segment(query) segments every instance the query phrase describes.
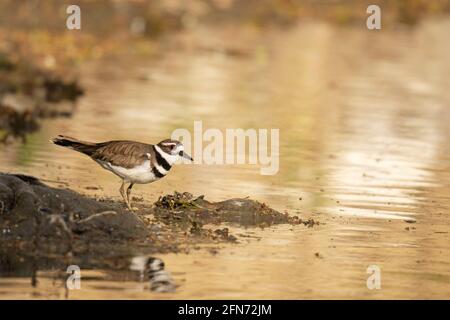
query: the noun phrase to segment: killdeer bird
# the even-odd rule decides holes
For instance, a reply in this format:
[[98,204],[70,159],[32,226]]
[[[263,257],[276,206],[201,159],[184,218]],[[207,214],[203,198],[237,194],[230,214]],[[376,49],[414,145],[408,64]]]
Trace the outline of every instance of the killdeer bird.
[[[102,166],[103,168],[112,172],[122,179],[122,183],[119,191],[128,209],[132,210],[130,199],[131,190],[134,184],[144,184],[153,182],[163,177],[168,173],[172,166],[179,158],[185,158],[194,161],[191,157],[184,152],[183,144],[179,141],[167,139],[162,141],[155,145],[131,141],[120,140],[95,143],[83,141],[66,136],[60,135],[52,140],[54,144],[72,149],[85,154]],[[129,183],[129,185],[125,193],[125,184]]]

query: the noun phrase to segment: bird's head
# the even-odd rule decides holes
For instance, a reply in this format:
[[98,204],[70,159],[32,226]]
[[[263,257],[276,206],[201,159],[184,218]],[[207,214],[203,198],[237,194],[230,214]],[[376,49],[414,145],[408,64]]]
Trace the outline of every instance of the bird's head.
[[165,266],[164,262],[161,259],[153,257],[149,257],[146,263],[146,270],[149,272],[157,272],[163,270]]
[[165,160],[168,160],[170,164],[172,164],[177,160],[180,158],[184,158],[193,161],[192,157],[186,153],[184,152],[184,148],[183,144],[179,141],[175,140],[167,139],[158,143],[157,146],[163,153],[167,155],[167,159]]

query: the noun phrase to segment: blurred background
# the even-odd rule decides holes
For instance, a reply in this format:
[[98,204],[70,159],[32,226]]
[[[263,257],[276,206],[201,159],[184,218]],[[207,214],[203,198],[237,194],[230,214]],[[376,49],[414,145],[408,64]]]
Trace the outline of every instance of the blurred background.
[[[80,155],[51,145],[48,139],[60,133],[91,141],[126,139],[154,143],[166,138],[177,128],[192,130],[194,120],[202,120],[204,128],[280,128],[280,170],[275,176],[260,176],[258,166],[244,165],[225,166],[201,165],[180,166],[163,181],[135,188],[134,193],[149,202],[175,190],[203,194],[211,200],[250,196],[279,210],[320,220],[323,226],[318,230],[282,228],[249,231],[262,239],[240,247],[225,248],[221,255],[212,259],[208,253],[186,256],[168,255],[164,258],[186,285],[173,297],[182,298],[450,298],[450,247],[448,241],[450,205],[450,94],[448,89],[450,84],[450,0],[348,1],[253,0],[63,1],[22,1],[2,0],[0,7],[0,171],[31,174],[54,186],[68,188],[95,197],[120,199],[117,189],[118,179]],[[365,284],[367,266],[373,263],[381,264],[383,272],[383,291],[368,291]],[[381,7],[382,30],[367,30],[367,8],[371,3]],[[75,3],[81,7],[81,30],[68,30],[66,7]],[[110,297],[111,291],[100,289],[95,282],[91,288],[91,297]],[[3,295],[21,297],[29,292],[12,285]],[[127,297],[148,298],[121,284]],[[48,292],[59,292],[48,283]],[[412,225],[404,221],[418,221]]]

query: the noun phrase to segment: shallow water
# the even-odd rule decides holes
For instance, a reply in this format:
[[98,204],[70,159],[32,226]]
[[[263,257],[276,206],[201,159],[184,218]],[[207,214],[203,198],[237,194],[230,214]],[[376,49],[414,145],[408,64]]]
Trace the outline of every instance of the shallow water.
[[[215,200],[247,196],[267,203],[274,208],[318,220],[321,224],[312,228],[283,225],[260,230],[231,227],[232,233],[238,235],[239,244],[223,245],[216,255],[206,248],[183,254],[160,255],[178,286],[176,293],[159,294],[151,292],[131,271],[108,269],[82,270],[82,289],[69,291],[69,298],[243,298],[282,299],[325,298],[450,298],[450,172],[449,167],[450,105],[450,44],[447,40],[450,19],[424,23],[416,28],[372,32],[359,28],[342,28],[320,23],[305,23],[288,30],[270,31],[264,35],[228,30],[213,33],[199,30],[197,36],[154,57],[133,56],[86,64],[80,71],[83,84],[88,89],[72,118],[45,120],[40,131],[29,136],[28,142],[0,147],[0,171],[30,173],[53,186],[69,187],[85,194],[119,199],[119,180],[82,155],[52,145],[48,139],[61,133],[92,141],[127,139],[154,143],[168,137],[175,128],[192,129],[193,121],[202,120],[204,128],[280,128],[280,171],[274,176],[261,176],[257,165],[179,165],[164,179],[153,184],[137,186],[133,194],[154,202],[160,195],[177,190],[206,195],[206,199]],[[0,298],[65,298],[64,283],[50,267],[37,272],[38,286],[30,286],[30,273],[13,270],[0,278]],[[369,290],[366,285],[368,265],[378,265],[381,271],[381,290]],[[219,49],[227,47],[240,54]]]

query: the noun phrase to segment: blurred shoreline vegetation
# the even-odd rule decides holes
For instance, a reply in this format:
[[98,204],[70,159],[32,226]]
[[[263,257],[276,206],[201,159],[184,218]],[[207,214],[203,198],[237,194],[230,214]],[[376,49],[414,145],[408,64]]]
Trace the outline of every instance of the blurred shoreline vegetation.
[[[383,30],[403,25],[410,29],[427,17],[448,14],[450,10],[450,0],[362,0],[162,0],[156,1],[134,0],[48,0],[44,1],[32,0],[21,1],[3,0],[0,4],[0,115],[0,140],[34,131],[38,128],[38,119],[44,116],[70,115],[75,101],[83,91],[78,84],[80,66],[86,61],[104,58],[126,56],[130,53],[143,54],[147,57],[164,53],[165,45],[175,45],[182,49],[220,50],[227,54],[238,56],[247,54],[238,48],[234,48],[222,35],[227,32],[227,36],[251,34],[250,39],[265,37],[269,29],[284,29],[306,21],[321,21],[341,27],[356,26],[365,29],[368,5],[377,3],[381,8]],[[81,7],[81,30],[70,30],[66,29],[67,7],[75,3]],[[212,45],[203,45],[202,41],[204,37],[216,38]]]
[[[247,28],[258,31],[264,31],[268,28],[285,28],[303,21],[323,21],[341,26],[353,25],[365,27],[367,5],[376,4],[381,7],[383,29],[399,25],[414,26],[426,17],[446,14],[450,13],[450,0],[380,0],[376,1],[362,0],[161,0],[157,1],[135,0],[48,0],[44,1],[28,0],[24,1],[4,0],[0,2],[0,51],[8,55],[13,62],[18,62],[22,59],[31,59],[40,67],[58,72],[67,73],[65,66],[76,66],[88,59],[94,59],[129,50],[140,51],[147,55],[158,51],[158,46],[166,40],[184,36],[201,27],[216,30],[223,28],[232,28],[239,30]],[[76,4],[81,7],[82,30],[66,30],[67,5]],[[123,46],[124,41],[134,41],[134,46]]]
[[27,134],[35,131],[39,129],[39,119],[51,117],[70,116],[75,106],[75,102],[83,92],[76,80],[71,80],[65,79],[49,71],[41,69],[26,61],[23,61],[19,63],[9,60],[7,56],[0,52],[0,142],[7,142],[15,138],[20,138],[25,139]]

